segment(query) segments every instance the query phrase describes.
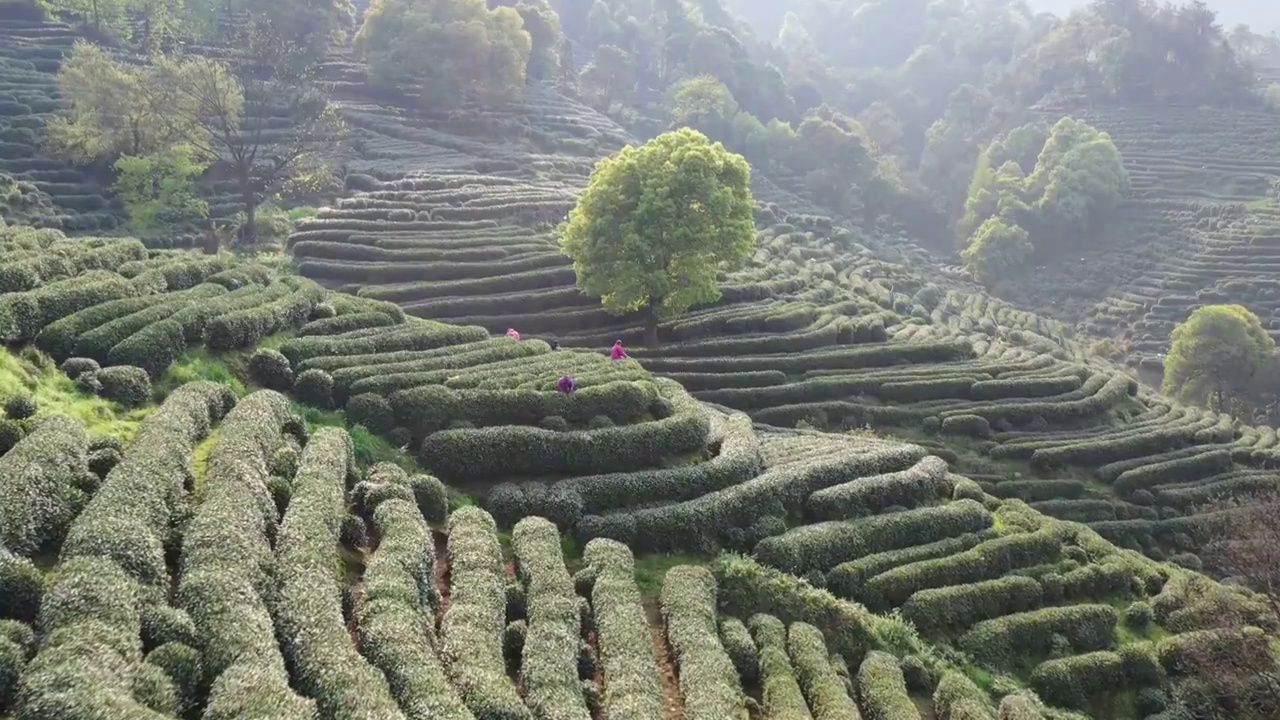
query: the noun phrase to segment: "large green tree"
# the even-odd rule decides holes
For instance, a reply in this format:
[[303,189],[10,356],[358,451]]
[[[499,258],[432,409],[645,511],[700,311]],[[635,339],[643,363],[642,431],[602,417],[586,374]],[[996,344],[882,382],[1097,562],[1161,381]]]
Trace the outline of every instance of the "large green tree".
[[1267,391],[1258,385],[1276,362],[1276,344],[1253,313],[1239,305],[1210,305],[1195,310],[1187,321],[1177,326],[1172,335],[1172,342],[1165,364],[1163,391],[1176,399],[1237,416],[1246,414],[1258,405],[1258,401]]
[[750,170],[746,160],[694,130],[686,128],[664,134],[639,147],[627,146],[617,155],[598,162],[586,189],[562,230],[560,241],[563,252],[573,259],[579,287],[590,295],[600,297],[606,310],[618,314],[645,311],[645,343],[651,347],[658,343],[658,322],[719,298],[718,272],[742,266],[755,246],[754,202],[749,188]]

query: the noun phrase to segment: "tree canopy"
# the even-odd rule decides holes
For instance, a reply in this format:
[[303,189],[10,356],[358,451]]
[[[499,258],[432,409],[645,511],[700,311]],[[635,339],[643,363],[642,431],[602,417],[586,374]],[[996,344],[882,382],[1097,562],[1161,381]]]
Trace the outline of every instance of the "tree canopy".
[[[594,106],[623,120],[695,126],[745,156],[765,173],[806,178],[812,198],[836,213],[890,220],[928,242],[944,243],[945,227],[961,220],[978,155],[1002,132],[1026,122],[1026,109],[1039,103],[1204,103],[1258,106],[1262,101],[1247,60],[1276,52],[1279,43],[1240,27],[1226,32],[1203,2],[1171,5],[1145,0],[1101,0],[1077,3],[1075,11],[1058,18],[1021,0],[808,0],[782,4],[760,0],[552,0],[566,34],[590,61],[581,74],[582,93]],[[859,138],[880,172],[870,177],[844,173],[860,189],[850,194],[842,176],[827,169],[792,167],[791,159],[806,155],[791,142],[806,135],[800,127],[816,115],[824,121],[835,115],[856,121],[861,129],[842,119],[833,123]],[[1067,170],[1043,177],[1042,206],[1032,209],[1047,219],[1055,213],[1076,229],[1091,208],[1075,206],[1084,181],[1106,177]],[[868,179],[883,180],[891,195],[910,198],[910,210],[886,213],[901,201],[868,208],[861,201]],[[1106,146],[1090,146],[1071,159],[1078,165],[1107,165]],[[1044,245],[1041,230],[1025,226],[1034,244]],[[667,96],[665,117],[656,118],[657,98]],[[967,230],[965,238],[987,219],[980,217]],[[1034,162],[1023,169],[1027,177],[1034,175]],[[690,104],[695,96],[703,99],[702,108]],[[922,213],[929,221],[912,228]]]
[[[191,178],[192,163],[218,164],[229,170],[243,208],[242,236],[251,247],[256,241],[257,207],[302,174],[329,172],[324,154],[334,150],[340,123],[328,101],[296,74],[285,84],[260,75],[252,54],[230,63],[203,57],[154,55],[152,64],[137,65],[117,60],[110,52],[88,42],[79,42],[60,71],[59,82],[67,105],[47,126],[47,141],[53,152],[80,163],[115,163],[119,158],[153,156],[144,174],[136,162],[126,162],[120,169],[133,169],[137,177],[167,170],[179,171],[168,179]],[[281,111],[292,120],[283,132],[272,127],[273,115]],[[148,187],[159,190],[164,182],[131,182],[136,198]],[[170,153],[180,146],[185,160],[175,163]],[[279,48],[257,46],[274,58]]]
[[[1046,257],[1088,245],[1097,224],[1116,208],[1129,191],[1129,179],[1119,152],[1107,135],[1084,122],[1067,117],[1060,120],[1049,130],[1034,124],[1015,129],[993,141],[980,156],[970,184],[964,215],[957,225],[964,260],[977,277],[989,282],[1027,261],[1034,252]],[[999,258],[983,257],[1001,247]]]
[[453,104],[467,97],[500,98],[516,93],[523,85],[533,56],[536,75],[546,73],[550,63],[545,46],[558,23],[552,10],[527,6],[525,15],[537,15],[536,31],[540,44],[539,53],[534,57],[534,41],[519,10],[505,5],[489,9],[484,0],[375,0],[357,37],[357,48],[369,62],[371,77],[378,84],[389,87],[420,86],[426,99],[436,104]]
[[590,295],[600,297],[606,310],[618,314],[646,311],[646,343],[655,344],[659,319],[677,316],[694,306],[719,299],[718,272],[742,266],[755,246],[754,204],[749,187],[750,170],[746,160],[694,130],[686,128],[663,134],[640,147],[628,146],[616,156],[600,160],[560,235],[561,250],[573,260],[579,287]]
[[1163,391],[1175,399],[1238,416],[1245,415],[1258,406],[1264,390],[1261,385],[1277,361],[1275,342],[1262,326],[1258,317],[1241,305],[1209,305],[1198,309],[1172,332],[1172,343],[1165,362]]

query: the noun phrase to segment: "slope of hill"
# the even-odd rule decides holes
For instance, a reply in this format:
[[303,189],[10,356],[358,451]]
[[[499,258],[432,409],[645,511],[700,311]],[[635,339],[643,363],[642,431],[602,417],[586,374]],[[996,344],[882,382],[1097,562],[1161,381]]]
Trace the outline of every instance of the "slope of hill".
[[[1231,27],[1241,24],[1247,25],[1255,32],[1264,34],[1280,32],[1280,15],[1272,5],[1264,3],[1256,3],[1249,0],[1212,0],[1205,3],[1209,8],[1218,13],[1219,19],[1224,26]],[[1088,4],[1085,0],[1031,0],[1030,5],[1036,9],[1054,13],[1059,16],[1063,16]]]
[[[443,706],[461,717],[557,712],[586,718],[597,709],[667,706],[662,717],[740,717],[750,704],[741,688],[773,687],[795,674],[803,695],[763,694],[764,713],[833,692],[870,714],[913,703],[969,703],[980,718],[995,712],[991,692],[1009,706],[1037,704],[1018,689],[1029,682],[1047,701],[1104,716],[1129,717],[1137,690],[1153,691],[1197,643],[1216,636],[1206,602],[1257,614],[1248,595],[1113,545],[1083,525],[1050,519],[1016,497],[1038,485],[1025,481],[984,486],[954,473],[925,446],[887,439],[755,426],[746,415],[699,404],[679,384],[653,376],[636,362],[570,349],[553,352],[540,340],[493,338],[482,328],[407,318],[386,304],[330,292],[255,264],[173,251],[146,252],[136,241],[62,240],[54,231],[4,230],[6,256],[20,258],[0,299],[8,342],[29,343],[19,358],[6,354],[2,387],[33,390],[35,406],[6,401],[2,564],[5,671],[22,683],[0,687],[16,718],[77,717],[108,711],[168,718],[204,705],[203,717],[245,717],[270,706],[274,717],[307,717],[408,716]],[[37,389],[60,381],[44,351],[61,361],[82,390],[135,406],[126,442],[97,409],[85,414]],[[648,570],[659,551],[706,554],[721,549],[753,553],[666,571],[658,599]],[[367,427],[411,450],[433,477],[374,462]],[[487,493],[484,510],[451,506],[443,481],[456,490]],[[1083,691],[1079,684],[1093,666],[1126,668],[1123,674]],[[298,400],[314,406],[344,405],[350,433]],[[214,376],[241,367],[244,375],[181,384],[183,367]],[[580,390],[566,396],[552,388],[563,374],[574,375]],[[384,445],[383,456],[413,468],[413,461]],[[189,674],[193,657],[203,658],[203,683]],[[741,646],[744,621],[760,651]],[[513,527],[508,562],[499,528]],[[997,682],[970,664],[1008,674]],[[812,663],[837,651],[837,667]],[[643,603],[663,620],[650,628]],[[858,689],[845,696],[842,672]],[[158,378],[152,406],[147,376]],[[1028,407],[1011,400],[988,409]],[[1076,407],[1049,399],[1037,407]]]
[[65,25],[0,19],[0,172],[27,186],[19,188],[27,197],[15,206],[2,213],[9,221],[25,221],[75,231],[108,231],[117,227],[119,210],[104,198],[101,186],[84,172],[67,163],[47,157],[40,149],[41,135],[45,124],[60,104],[56,74],[62,59],[81,36]]
[[[18,717],[619,718],[867,717],[1008,718],[1157,716],[1207,647],[1232,646],[1245,663],[1266,659],[1275,620],[1255,595],[1192,571],[1217,519],[1201,514],[1206,501],[1276,487],[1278,435],[1151,395],[1126,373],[1086,354],[1071,328],[945,278],[913,244],[846,226],[757,174],[759,248],[747,268],[724,278],[724,299],[661,327],[666,343],[616,362],[600,352],[615,339],[639,340],[639,320],[608,316],[580,293],[552,235],[598,158],[635,139],[606,117],[538,85],[504,108],[421,112],[366,90],[359,65],[335,58],[327,69],[353,137],[346,197],[298,226],[289,243],[293,267],[11,228],[0,232],[0,334],[13,349],[0,358],[0,390],[37,403],[6,403],[0,466],[0,710]],[[1232,164],[1203,162],[1199,176],[1158,148],[1131,156],[1139,189],[1204,200],[1253,199],[1261,186],[1233,169],[1268,174],[1208,118],[1197,136]],[[1130,119],[1135,150],[1151,123]],[[563,375],[576,380],[572,395],[556,390]]]
[[[1204,304],[1230,302],[1246,305],[1278,337],[1276,270],[1272,257],[1280,206],[1276,187],[1280,172],[1280,157],[1272,151],[1280,137],[1280,117],[1272,112],[1202,108],[1113,107],[1077,111],[1073,113],[1109,133],[1120,150],[1133,182],[1132,196],[1111,227],[1104,229],[1107,250],[1081,258],[1081,262],[1037,268],[1034,287],[1010,288],[1015,299],[1068,321],[1078,321],[1087,334],[1124,340],[1133,361],[1158,372],[1173,328]],[[1044,113],[1057,118],[1065,108]]]

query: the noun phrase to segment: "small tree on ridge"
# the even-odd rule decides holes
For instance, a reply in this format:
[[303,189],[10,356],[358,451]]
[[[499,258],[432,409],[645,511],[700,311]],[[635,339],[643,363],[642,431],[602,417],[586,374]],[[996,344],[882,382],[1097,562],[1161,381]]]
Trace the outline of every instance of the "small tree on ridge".
[[1211,305],[1198,309],[1172,332],[1172,342],[1165,364],[1163,392],[1181,401],[1206,406],[1216,411],[1238,416],[1257,405],[1255,401],[1263,394],[1260,382],[1269,367],[1275,362],[1276,344],[1262,326],[1257,316],[1241,305]]

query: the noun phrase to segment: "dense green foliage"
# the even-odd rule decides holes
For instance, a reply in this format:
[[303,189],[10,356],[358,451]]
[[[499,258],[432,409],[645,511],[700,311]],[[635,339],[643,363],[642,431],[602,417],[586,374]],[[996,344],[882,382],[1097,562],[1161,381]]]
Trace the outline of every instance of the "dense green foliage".
[[1240,305],[1211,305],[1197,310],[1174,330],[1166,364],[1163,391],[1181,401],[1200,404],[1218,411],[1238,415],[1252,413],[1257,399],[1267,394],[1267,384],[1273,381],[1277,361],[1275,340],[1265,331],[1256,315]]
[[1032,257],[1050,258],[1087,248],[1099,223],[1115,210],[1129,190],[1129,176],[1110,137],[1085,123],[1071,118],[1063,118],[1046,134],[1037,126],[1023,126],[996,140],[979,156],[958,230],[962,238],[961,255],[976,277],[989,284],[1020,271]]
[[119,173],[113,187],[124,202],[130,230],[142,237],[171,232],[186,223],[201,221],[208,216],[208,204],[198,196],[195,181],[205,168],[193,160],[191,148],[184,146],[178,146],[145,156],[123,156],[115,162],[115,169]]
[[[0,0],[0,167],[5,217],[66,229],[0,228],[0,470],[0,717],[408,718],[582,720],[588,717],[1066,719],[1272,718],[1274,606],[1256,577],[1216,583],[1242,505],[1276,488],[1280,436],[1267,425],[1269,362],[1232,402],[1152,392],[1172,327],[1200,308],[1238,303],[1244,328],[1176,348],[1164,372],[1177,381],[1183,361],[1274,355],[1277,139],[1260,91],[1270,80],[1268,38],[1214,27],[1203,10],[1107,0],[1059,22],[1018,2],[618,0],[372,3],[357,42],[348,5],[328,0],[60,3],[65,25],[13,18]],[[284,239],[288,255],[256,262],[213,247],[238,212],[241,225]],[[1001,286],[997,300],[917,241],[952,251],[958,233],[973,276]],[[127,219],[146,239],[102,238]],[[608,359],[614,339],[631,346],[632,359]]]
[[656,344],[658,321],[678,316],[691,307],[719,299],[718,273],[722,265],[729,269],[742,265],[755,243],[748,163],[697,132],[685,129],[665,134],[638,148],[625,148],[619,156],[599,161],[587,188],[562,230],[560,242],[563,252],[573,260],[579,286],[590,295],[601,297],[604,307],[615,314],[646,310],[648,345]]
[[[483,0],[441,0],[425,3],[408,0],[376,0],[367,13],[358,37],[358,46],[368,60],[373,78],[377,83],[390,87],[419,83],[423,87],[424,99],[436,103],[455,102],[468,94],[498,98],[517,92],[524,83],[533,48],[531,32],[525,29],[522,14],[509,7],[487,8]],[[542,40],[537,59],[542,65],[534,74],[546,73],[546,41]],[[540,35],[554,31],[553,21],[547,20],[548,27],[540,29]]]

